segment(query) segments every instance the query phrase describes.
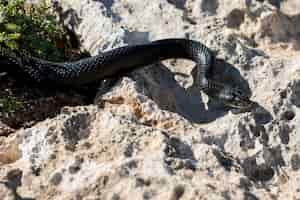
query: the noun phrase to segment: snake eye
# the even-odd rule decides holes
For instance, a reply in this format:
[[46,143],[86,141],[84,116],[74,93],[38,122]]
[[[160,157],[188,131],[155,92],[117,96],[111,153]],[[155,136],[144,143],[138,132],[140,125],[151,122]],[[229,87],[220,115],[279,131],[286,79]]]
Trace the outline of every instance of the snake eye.
[[238,100],[241,99],[245,97],[245,95],[241,89],[237,88],[233,89],[233,94],[232,94],[234,97],[235,98]]
[[237,89],[239,90],[236,91],[239,96],[243,96],[241,95],[243,94],[241,90]]

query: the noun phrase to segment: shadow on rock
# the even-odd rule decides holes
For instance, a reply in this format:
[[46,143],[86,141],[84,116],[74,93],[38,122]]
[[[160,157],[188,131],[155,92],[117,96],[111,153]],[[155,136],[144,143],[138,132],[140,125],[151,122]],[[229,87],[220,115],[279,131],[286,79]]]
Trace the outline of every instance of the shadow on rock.
[[165,156],[164,161],[168,170],[172,174],[176,172],[176,170],[184,169],[188,169],[195,170],[196,168],[197,161],[195,159],[194,153],[190,145],[189,145],[182,141],[178,138],[174,137],[169,137],[166,141],[166,145],[164,149]]
[[[160,108],[177,113],[189,120],[195,123],[209,123],[227,114],[232,109],[217,100],[211,99],[206,103],[204,103],[202,94],[200,93],[200,89],[194,84],[190,87],[186,89],[179,85],[179,83],[175,80],[174,75],[168,68],[161,64],[156,64],[154,67],[143,69],[143,72],[133,79],[137,80],[139,85],[143,85],[144,89],[143,92],[157,103]],[[245,92],[246,96],[251,96],[251,91],[248,83],[241,75],[238,69],[223,60],[218,59],[215,66],[214,66],[209,73],[209,77],[213,80],[223,83],[225,83],[233,87],[239,87]],[[261,123],[269,120],[268,116],[257,115],[258,121],[262,121]],[[138,78],[143,75],[143,80]],[[259,119],[260,116],[263,119]],[[195,68],[192,73],[193,75]]]
[[184,10],[185,8],[186,0],[167,0],[168,3],[173,4],[176,8]]
[[130,31],[126,29],[124,31],[124,42],[128,44],[135,45],[149,43],[150,41],[150,39],[149,32],[134,31]]
[[22,178],[23,172],[21,170],[17,169],[16,169],[9,172],[8,173],[6,179],[7,177],[7,181],[0,181],[0,184],[2,184],[6,187],[11,190],[15,200],[36,200],[33,198],[29,198],[23,197],[18,194],[17,189],[18,187],[22,186]]
[[254,119],[256,124],[263,125],[268,123],[272,121],[273,119],[273,117],[270,112],[263,107],[257,103],[256,104],[253,108],[251,112],[252,117],[253,115],[253,119]]
[[106,16],[111,18],[113,21],[114,22],[120,22],[122,18],[121,17],[119,14],[113,11],[113,5],[115,2],[115,0],[95,0],[93,1],[100,2],[104,5],[105,9]]
[[272,168],[272,167],[264,163],[260,164],[257,164],[256,160],[254,157],[250,157],[244,160],[242,165],[244,172],[245,176],[246,176],[255,182],[265,182],[269,181],[274,177],[275,173],[275,172]]

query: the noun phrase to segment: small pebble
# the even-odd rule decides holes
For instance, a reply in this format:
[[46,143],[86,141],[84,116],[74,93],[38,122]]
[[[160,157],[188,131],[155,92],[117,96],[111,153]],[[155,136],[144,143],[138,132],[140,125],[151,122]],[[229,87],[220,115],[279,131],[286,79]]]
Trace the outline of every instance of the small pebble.
[[50,182],[54,185],[59,185],[61,182],[63,178],[61,173],[58,172],[56,173],[51,177]]
[[294,119],[295,115],[294,111],[290,110],[288,110],[284,111],[283,113],[281,113],[280,117],[282,120],[286,120],[289,121],[293,119]]
[[291,158],[291,165],[293,170],[295,170],[295,171],[300,169],[300,155],[298,154],[293,154]]

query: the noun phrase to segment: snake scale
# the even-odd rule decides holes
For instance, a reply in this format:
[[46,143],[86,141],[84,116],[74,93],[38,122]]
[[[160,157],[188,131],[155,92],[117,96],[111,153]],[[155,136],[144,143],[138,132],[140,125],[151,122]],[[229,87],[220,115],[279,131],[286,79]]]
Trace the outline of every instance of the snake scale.
[[101,80],[117,76],[133,70],[137,68],[171,58],[180,58],[189,59],[195,62],[197,70],[197,76],[195,80],[203,91],[214,98],[218,98],[228,105],[234,107],[242,108],[250,105],[251,101],[245,96],[241,90],[230,87],[224,84],[218,84],[210,80],[207,73],[214,64],[214,54],[208,47],[197,41],[185,39],[172,39],[165,39],[155,41],[145,44],[119,47],[92,57],[86,58],[72,62],[53,62],[41,59],[25,54],[13,52],[0,45],[0,63],[2,68],[9,73],[24,76],[37,83],[42,84],[60,87],[78,87]]

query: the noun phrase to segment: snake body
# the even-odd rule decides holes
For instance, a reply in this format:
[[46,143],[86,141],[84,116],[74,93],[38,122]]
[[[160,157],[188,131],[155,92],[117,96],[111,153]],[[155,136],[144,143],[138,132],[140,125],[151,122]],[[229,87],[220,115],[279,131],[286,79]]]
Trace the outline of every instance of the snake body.
[[61,86],[67,86],[76,87],[114,76],[134,70],[136,68],[151,64],[163,60],[171,58],[184,58],[193,60],[197,65],[199,75],[203,77],[201,80],[205,78],[205,74],[209,69],[213,60],[213,53],[204,45],[196,41],[184,39],[166,39],[156,41],[146,44],[120,47],[95,56],[83,59],[73,62],[62,62],[60,63],[47,61],[28,55],[18,55],[14,57],[12,56],[7,59],[18,67],[18,69],[14,69],[14,71],[22,74],[39,83],[49,84],[53,84]]
[[197,71],[196,80],[195,80],[202,90],[207,91],[218,89],[213,96],[222,99],[232,105],[243,106],[248,104],[249,100],[243,96],[242,91],[237,91],[231,88],[220,85],[212,84],[207,77],[208,72],[214,63],[214,55],[210,49],[201,43],[197,41],[185,39],[163,39],[140,45],[125,46],[108,51],[95,56],[72,62],[52,62],[37,58],[26,54],[14,53],[1,46],[0,51],[0,63],[4,61],[9,66],[4,70],[10,73],[28,77],[30,79],[40,84],[53,85],[61,87],[78,87],[104,79],[118,76],[131,71],[139,67],[155,63],[166,59],[175,58],[182,58],[189,59],[195,62]]

